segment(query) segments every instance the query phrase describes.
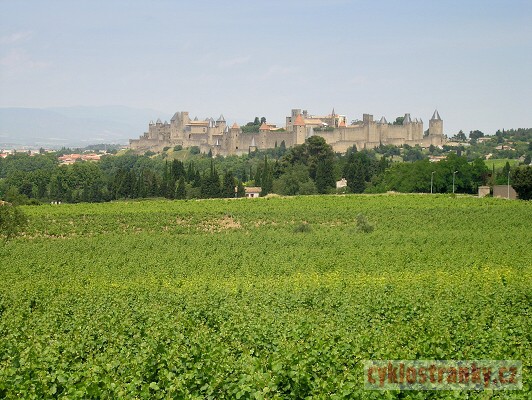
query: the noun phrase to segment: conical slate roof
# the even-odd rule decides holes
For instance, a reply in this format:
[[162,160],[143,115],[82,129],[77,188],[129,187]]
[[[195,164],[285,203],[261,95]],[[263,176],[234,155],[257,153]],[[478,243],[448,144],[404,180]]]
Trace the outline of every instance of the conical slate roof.
[[403,125],[407,124],[412,123],[412,121],[409,113],[407,113],[407,115],[406,113],[403,121]]
[[223,114],[221,114],[217,121],[218,122],[225,122],[225,120],[223,116]]
[[432,116],[431,120],[441,120],[441,118],[437,110],[437,108],[434,112],[433,116]]
[[252,137],[252,139],[250,147],[256,147],[255,137]]
[[380,124],[387,124],[387,121],[385,117],[383,115],[379,121]]

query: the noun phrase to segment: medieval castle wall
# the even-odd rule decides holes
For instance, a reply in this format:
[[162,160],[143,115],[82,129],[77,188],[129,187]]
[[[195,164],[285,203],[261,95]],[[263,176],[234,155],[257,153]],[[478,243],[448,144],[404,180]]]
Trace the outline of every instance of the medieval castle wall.
[[211,117],[201,121],[196,118],[191,120],[188,112],[176,112],[169,123],[158,120],[149,124],[148,129],[140,138],[130,140],[130,148],[136,151],[161,151],[166,147],[180,145],[184,147],[198,146],[201,152],[211,152],[215,155],[241,155],[255,149],[262,150],[272,148],[284,141],[287,148],[304,142],[309,136],[318,135],[324,138],[326,142],[332,146],[335,152],[344,153],[355,144],[358,149],[379,147],[380,144],[402,146],[406,144],[413,146],[418,145],[425,147],[432,145],[440,145],[444,144],[443,121],[436,110],[429,122],[428,135],[424,135],[423,121],[416,118],[412,119],[409,114],[405,114],[402,125],[389,124],[383,116],[378,122],[369,114],[364,114],[362,121],[355,121],[348,126],[345,116],[333,112],[326,116],[313,116],[299,109],[293,109],[290,116],[286,118],[286,129],[280,130],[264,123],[260,128],[258,133],[244,133],[236,123],[229,127],[222,114],[216,121]]

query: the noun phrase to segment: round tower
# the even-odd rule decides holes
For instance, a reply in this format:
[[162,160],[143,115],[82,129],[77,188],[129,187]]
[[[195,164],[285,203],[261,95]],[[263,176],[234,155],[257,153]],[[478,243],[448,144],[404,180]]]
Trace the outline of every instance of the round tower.
[[265,123],[267,122],[263,122],[259,129],[259,138],[260,144],[259,142],[260,149],[266,149],[268,146],[268,135],[270,131],[270,127]]
[[435,110],[433,115],[429,122],[429,135],[434,136],[436,135],[441,136],[443,135],[443,121],[440,116],[437,110]]
[[430,144],[440,146],[444,143],[443,134],[443,121],[440,116],[437,110],[435,110],[433,115],[429,122],[429,134]]

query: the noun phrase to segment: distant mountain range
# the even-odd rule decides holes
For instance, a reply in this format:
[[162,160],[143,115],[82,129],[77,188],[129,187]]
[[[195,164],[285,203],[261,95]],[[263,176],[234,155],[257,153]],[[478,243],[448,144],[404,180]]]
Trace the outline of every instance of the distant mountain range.
[[148,123],[159,118],[169,120],[170,114],[148,109],[139,109],[122,106],[112,106],[90,107],[81,106],[79,107],[33,108],[0,108],[0,148],[21,146],[46,147],[59,148],[63,146],[68,147],[84,147],[91,144],[107,143],[128,144],[128,139],[137,138],[148,129]]

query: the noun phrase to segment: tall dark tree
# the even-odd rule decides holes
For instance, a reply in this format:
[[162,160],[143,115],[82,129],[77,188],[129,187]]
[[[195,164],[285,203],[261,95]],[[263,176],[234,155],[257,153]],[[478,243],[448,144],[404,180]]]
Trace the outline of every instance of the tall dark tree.
[[366,151],[357,152],[349,154],[348,159],[343,172],[348,184],[348,188],[351,193],[361,193],[365,190],[366,182],[368,182],[374,174],[377,168],[375,165],[375,161],[368,156]]
[[478,130],[473,130],[475,131],[470,131],[469,136],[470,140],[471,140],[475,141],[479,139],[477,138],[484,137],[484,133],[483,132]]
[[366,179],[365,166],[361,158],[357,157],[353,165],[354,175],[350,185],[348,180],[348,186],[352,193],[363,193],[365,189],[365,183]]
[[238,182],[237,191],[237,197],[240,198],[245,197],[245,189],[241,181]]
[[515,190],[520,200],[532,200],[532,166],[521,166],[515,169],[514,169],[511,175],[511,185]]
[[316,179],[317,166],[320,161],[333,162],[334,158],[334,153],[331,146],[326,143],[325,139],[319,136],[311,136],[305,143],[306,147],[307,157],[307,163],[309,170],[310,177],[314,180]]
[[202,178],[200,174],[199,170],[196,170],[194,176],[194,178],[192,182],[192,187],[197,188],[201,187],[202,183]]
[[133,187],[135,183],[134,175],[129,171],[124,170],[120,170],[118,175],[119,179],[118,183],[118,187],[116,191],[116,198],[120,199],[121,198],[132,198]]
[[212,158],[211,161],[210,171],[204,175],[201,184],[201,193],[202,197],[207,198],[214,198],[221,197],[221,192],[220,179],[215,167]]
[[141,198],[146,198],[148,194],[148,190],[146,184],[144,173],[144,169],[141,169],[137,180],[137,189],[138,197]]
[[222,191],[222,197],[227,198],[231,198],[235,196],[235,179],[231,171],[226,171],[224,174],[223,178]]
[[383,155],[380,159],[378,163],[377,170],[378,174],[380,174],[384,173],[387,168],[389,167],[389,163],[386,157]]
[[191,161],[188,165],[186,176],[186,179],[188,183],[190,183],[194,181],[195,177],[195,172],[194,167],[192,162]]
[[[257,186],[261,186],[262,184],[263,172],[262,172],[264,167],[263,164],[259,164],[255,172],[254,177],[255,185]],[[250,169],[250,175],[251,173],[251,167]]]
[[264,159],[264,164],[261,172],[261,183],[260,185],[262,189],[261,191],[261,195],[266,195],[272,192],[273,188],[273,176],[272,169],[269,164],[268,160],[266,155]]
[[164,167],[162,180],[160,190],[160,195],[164,197],[169,197],[169,191],[171,190],[171,186],[170,181],[171,183],[171,177],[170,175],[171,173],[168,166],[168,161],[166,161]]
[[471,173],[473,189],[476,191],[479,186],[486,184],[488,176],[489,170],[484,161],[484,160],[479,157],[474,160],[471,164]]
[[172,162],[171,173],[172,181],[177,182],[182,175],[185,175],[185,170],[184,166],[182,162],[178,160],[173,160]]
[[175,195],[175,199],[185,199],[186,197],[186,187],[185,176],[183,175],[181,175],[178,182],[176,189]]
[[318,193],[323,194],[328,192],[335,187],[334,170],[333,162],[329,159],[323,159],[318,162],[315,182]]

